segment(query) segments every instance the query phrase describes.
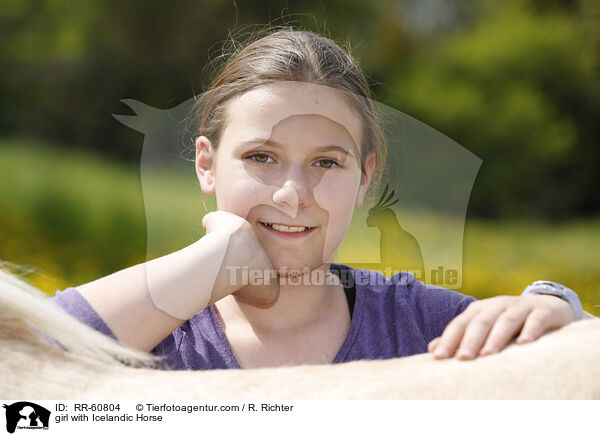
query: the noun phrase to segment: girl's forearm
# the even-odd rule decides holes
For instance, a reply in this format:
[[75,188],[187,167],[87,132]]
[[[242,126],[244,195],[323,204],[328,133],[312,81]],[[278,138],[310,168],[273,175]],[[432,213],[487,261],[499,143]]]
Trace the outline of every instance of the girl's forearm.
[[236,290],[230,283],[228,266],[244,264],[249,258],[249,253],[235,248],[235,237],[221,232],[213,232],[187,247],[171,254],[123,270],[76,288],[96,311],[119,340],[123,343],[144,351],[150,351],[184,321],[214,302]]

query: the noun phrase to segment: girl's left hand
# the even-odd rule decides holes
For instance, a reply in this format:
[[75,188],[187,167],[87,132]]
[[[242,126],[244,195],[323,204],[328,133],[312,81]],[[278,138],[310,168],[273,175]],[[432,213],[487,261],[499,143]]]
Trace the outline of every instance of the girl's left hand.
[[451,357],[456,353],[458,359],[467,360],[497,352],[504,348],[520,332],[516,342],[521,344],[533,341],[549,330],[557,329],[575,320],[574,313],[569,303],[557,297],[549,295],[536,295],[534,296],[500,296],[476,301],[470,304],[465,311],[452,320],[447,326],[441,336],[434,339],[428,344],[428,351],[433,353],[435,358],[442,358]]

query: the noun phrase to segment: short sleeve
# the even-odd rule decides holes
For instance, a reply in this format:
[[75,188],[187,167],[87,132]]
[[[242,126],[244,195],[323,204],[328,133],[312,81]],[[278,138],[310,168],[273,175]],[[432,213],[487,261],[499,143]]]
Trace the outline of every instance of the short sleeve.
[[96,330],[116,340],[116,337],[99,315],[79,292],[76,288],[66,288],[64,291],[57,291],[55,295],[47,300],[62,308],[66,312],[83,323]]
[[421,324],[420,328],[427,342],[441,335],[446,327],[452,320],[466,309],[473,302],[477,300],[474,297],[465,295],[458,292],[430,285],[426,285],[416,280],[412,285],[408,287],[408,294],[412,304],[416,311],[417,321]]

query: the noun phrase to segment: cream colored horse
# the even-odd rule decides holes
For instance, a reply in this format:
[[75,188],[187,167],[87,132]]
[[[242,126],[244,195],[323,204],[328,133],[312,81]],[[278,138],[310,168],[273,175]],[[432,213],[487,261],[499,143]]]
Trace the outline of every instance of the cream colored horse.
[[[178,371],[163,371],[150,368],[157,358],[122,346],[70,317],[57,306],[44,300],[42,293],[0,269],[0,398],[11,399],[243,399],[469,399],[600,399],[600,320],[587,320],[574,323],[558,331],[550,333],[531,344],[510,346],[501,353],[470,361],[447,360],[435,361],[429,353],[405,358],[375,361],[362,361],[333,365],[317,365],[248,370]],[[62,345],[50,345],[56,341]]]

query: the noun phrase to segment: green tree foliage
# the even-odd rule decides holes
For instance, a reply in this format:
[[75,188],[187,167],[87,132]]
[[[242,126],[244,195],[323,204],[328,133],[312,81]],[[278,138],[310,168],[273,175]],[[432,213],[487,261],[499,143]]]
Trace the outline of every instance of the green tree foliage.
[[481,157],[483,164],[472,197],[473,213],[485,216],[512,215],[537,215],[554,218],[571,214],[597,212],[600,198],[594,185],[598,180],[594,167],[600,160],[598,141],[600,134],[597,121],[600,107],[600,76],[590,57],[589,40],[583,38],[582,20],[576,14],[536,12],[512,6],[498,9],[480,18],[470,26],[448,35],[427,55],[414,60],[396,79],[393,88],[395,106],[437,128]]

